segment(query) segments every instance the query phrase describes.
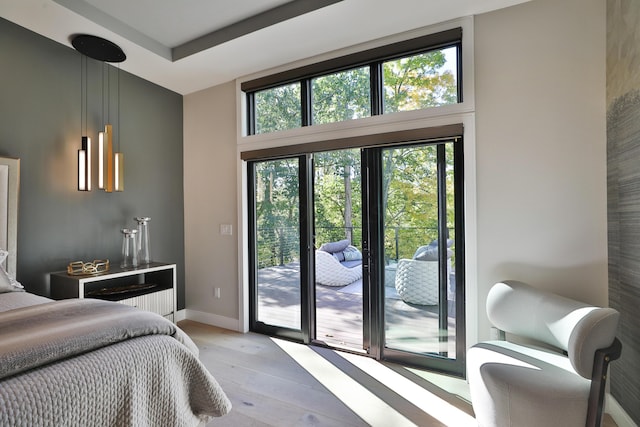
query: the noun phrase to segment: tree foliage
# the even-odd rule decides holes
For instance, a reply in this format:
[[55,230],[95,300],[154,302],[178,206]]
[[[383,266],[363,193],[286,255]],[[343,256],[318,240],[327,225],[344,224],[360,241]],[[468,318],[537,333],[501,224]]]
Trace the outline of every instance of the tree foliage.
[[[385,254],[388,259],[411,258],[418,247],[428,244],[438,237],[438,190],[437,145],[415,145],[406,147],[385,149],[383,153],[383,198],[385,218]],[[447,228],[453,228],[454,222],[453,147],[453,142],[445,142],[446,164],[445,194],[446,202],[446,220]]]
[[344,121],[366,117],[371,115],[370,86],[369,67],[363,67],[316,78],[312,80],[312,124],[320,124]]
[[360,246],[362,222],[361,193],[360,152],[355,149],[318,153],[314,155],[314,198],[316,241],[317,246],[327,242],[349,238],[353,244]]
[[284,159],[272,161],[256,163],[254,187],[256,196],[255,207],[256,211],[258,266],[263,267],[283,264],[299,257],[299,222],[299,165],[297,159]]
[[383,67],[384,79],[385,113],[415,110],[455,103],[457,102],[457,86],[455,76],[450,70],[442,70],[446,62],[446,55],[443,49],[386,62]]
[[255,93],[255,130],[256,134],[280,131],[289,129],[300,128],[302,123],[301,114],[301,92],[299,83],[297,83],[264,90]]

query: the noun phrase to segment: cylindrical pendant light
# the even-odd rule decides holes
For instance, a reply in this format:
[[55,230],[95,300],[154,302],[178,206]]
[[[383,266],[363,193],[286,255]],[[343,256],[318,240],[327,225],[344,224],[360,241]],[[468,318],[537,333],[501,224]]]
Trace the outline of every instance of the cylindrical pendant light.
[[118,129],[117,127],[118,135],[117,141],[118,151],[114,154],[115,168],[115,180],[114,187],[115,191],[122,192],[124,189],[124,157],[122,152],[120,152],[120,84],[120,68],[118,64],[117,83],[117,109],[117,119]]
[[[89,137],[84,134],[81,129],[81,148],[78,152],[78,191],[91,191],[91,141]],[[86,133],[87,103],[88,96],[87,93],[87,84],[86,57],[81,57],[81,128],[84,122],[85,131]]]
[[105,131],[99,132],[98,145],[98,189],[104,189],[104,165],[105,161],[104,144]]
[[85,150],[80,149],[78,152],[78,191],[87,191],[86,170],[86,154]]
[[115,165],[114,170],[115,168],[114,181],[114,191],[120,192],[124,190],[124,158],[123,153],[118,152],[114,154]]
[[106,164],[104,190],[107,192],[112,192],[114,189],[114,163],[113,140],[113,134],[112,125],[108,124],[105,126],[105,130],[104,135],[105,139],[104,156],[106,160]]
[[78,150],[78,190],[83,191],[91,191],[92,187],[91,172],[91,138],[84,136],[82,138],[82,149]]

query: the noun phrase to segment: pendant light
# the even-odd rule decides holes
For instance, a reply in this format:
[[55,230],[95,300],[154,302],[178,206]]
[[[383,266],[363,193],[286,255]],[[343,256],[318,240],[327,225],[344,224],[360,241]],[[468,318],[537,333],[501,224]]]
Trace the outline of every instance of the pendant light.
[[[86,134],[87,124],[86,126],[87,116],[87,82],[86,57],[81,57],[81,149],[78,150],[78,191],[91,191],[91,186],[92,182],[91,177],[91,139]],[[84,133],[82,130],[83,123],[84,125]]]
[[[119,152],[113,153],[113,126],[106,122],[104,131],[99,133],[98,142],[98,188],[102,189],[107,192],[120,191],[124,189],[123,183],[124,175],[123,154]],[[110,41],[96,36],[81,34],[72,37],[71,42],[74,48],[82,54],[85,62],[85,75],[86,73],[86,56],[103,62],[102,82],[103,96],[102,103],[104,124],[104,63],[119,63],[125,60],[126,56],[120,47]],[[82,147],[78,155],[78,189],[86,191],[91,190],[91,139],[83,136]],[[110,117],[110,67],[107,67],[107,78],[108,122]],[[117,77],[118,85],[117,89],[118,95],[118,135],[119,137],[120,83],[120,69],[118,65],[118,73]]]
[[120,149],[120,68],[118,63],[117,86],[117,97],[118,101],[117,110],[117,119],[118,127],[117,125],[118,136],[117,140],[118,152],[114,153],[114,166],[113,179],[114,183],[113,187],[115,191],[120,192],[124,191],[124,156]]
[[[106,147],[112,145],[107,143],[110,141],[112,129],[110,125],[105,125],[104,130],[99,132],[98,137],[98,188],[104,190],[105,188],[105,174],[106,160],[109,156],[105,154]],[[103,63],[101,70],[102,96],[102,123],[105,123],[105,110],[104,106],[105,102],[105,90],[104,75],[105,63]]]

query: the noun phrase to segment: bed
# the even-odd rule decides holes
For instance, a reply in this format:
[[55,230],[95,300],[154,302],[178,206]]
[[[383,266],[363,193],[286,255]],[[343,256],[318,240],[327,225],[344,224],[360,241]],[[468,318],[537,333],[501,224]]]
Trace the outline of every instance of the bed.
[[78,299],[56,301],[24,291],[14,279],[16,268],[16,227],[19,160],[0,158],[0,257],[7,255],[0,268],[0,425],[49,426],[189,426],[202,425],[211,419],[225,414],[232,408],[229,400],[217,382],[198,359],[198,349],[190,338],[174,324],[161,316],[124,305],[100,300]]

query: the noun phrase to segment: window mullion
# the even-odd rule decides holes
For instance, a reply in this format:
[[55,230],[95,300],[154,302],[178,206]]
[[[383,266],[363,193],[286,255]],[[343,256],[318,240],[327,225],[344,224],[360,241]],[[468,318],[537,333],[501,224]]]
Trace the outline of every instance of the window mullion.
[[457,75],[457,89],[458,103],[463,103],[463,83],[462,50],[462,43],[458,42],[456,45],[457,50],[456,54],[457,62],[457,67],[456,71]]
[[311,79],[304,79],[300,82],[301,86],[301,127],[310,126],[312,123],[312,100]]
[[247,102],[246,106],[247,120],[247,135],[255,135],[256,131],[255,97],[255,93],[248,93],[246,98]]
[[379,115],[384,113],[384,98],[383,93],[384,89],[383,74],[382,62],[375,62],[370,65],[370,71],[371,115]]

